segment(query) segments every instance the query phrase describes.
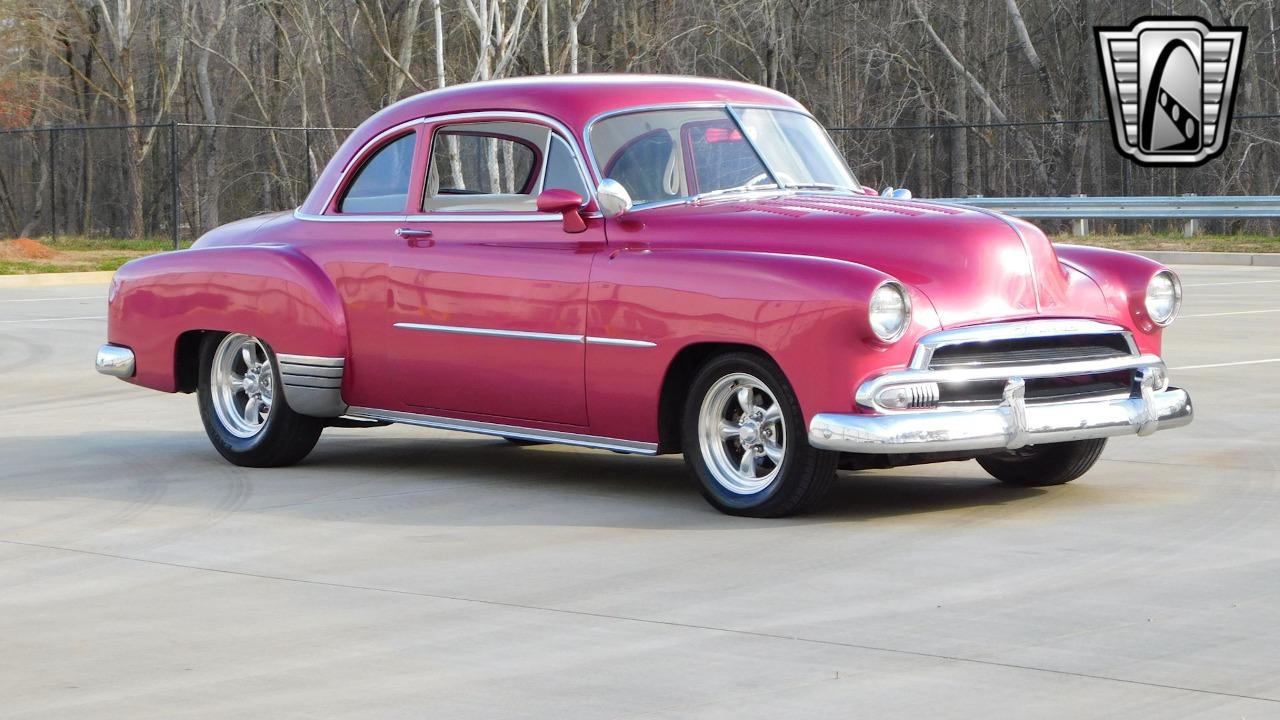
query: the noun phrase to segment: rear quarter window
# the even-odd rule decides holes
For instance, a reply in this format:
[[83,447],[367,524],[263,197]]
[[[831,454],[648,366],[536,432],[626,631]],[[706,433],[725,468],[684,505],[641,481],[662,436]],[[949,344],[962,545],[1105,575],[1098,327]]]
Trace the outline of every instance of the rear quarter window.
[[397,213],[405,210],[412,172],[412,166],[416,134],[410,133],[391,141],[376,151],[364,162],[341,200],[338,209],[340,213],[357,214]]

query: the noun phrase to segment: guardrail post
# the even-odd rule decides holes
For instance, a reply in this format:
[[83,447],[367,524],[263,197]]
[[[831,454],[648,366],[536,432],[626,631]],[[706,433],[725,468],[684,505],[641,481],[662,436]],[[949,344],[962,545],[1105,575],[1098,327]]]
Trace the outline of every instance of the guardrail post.
[[[1085,236],[1089,234],[1089,222],[1087,218],[1080,218],[1072,220],[1072,231],[1074,236]],[[1088,196],[1082,194],[1076,194],[1071,197],[1083,198]]]
[[180,220],[179,197],[179,162],[178,158],[177,123],[175,119],[171,119],[170,126],[170,167],[171,199],[171,233],[173,249],[178,250],[180,246],[178,225]]
[[57,195],[56,191],[57,181],[57,159],[56,130],[50,130],[48,136],[49,188],[49,204],[50,234],[55,244],[58,238],[57,221]]
[[[1184,238],[1191,238],[1195,236],[1199,229],[1199,220],[1196,218],[1190,218],[1184,223],[1183,232]],[[1195,193],[1184,193],[1182,197],[1195,197]]]
[[313,184],[312,156],[311,152],[312,148],[310,129],[304,127],[304,146],[306,170],[306,177],[307,191],[309,192]]

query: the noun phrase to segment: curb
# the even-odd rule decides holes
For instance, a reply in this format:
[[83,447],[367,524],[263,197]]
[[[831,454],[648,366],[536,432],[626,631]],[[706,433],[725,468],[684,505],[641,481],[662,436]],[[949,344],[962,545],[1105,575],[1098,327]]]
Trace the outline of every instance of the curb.
[[1156,261],[1168,264],[1227,265],[1240,266],[1280,267],[1280,253],[1250,253],[1175,251],[1127,251]]
[[45,273],[6,275],[0,275],[0,288],[25,287],[39,287],[65,285],[105,284],[110,282],[114,274],[114,271],[93,271],[87,272]]

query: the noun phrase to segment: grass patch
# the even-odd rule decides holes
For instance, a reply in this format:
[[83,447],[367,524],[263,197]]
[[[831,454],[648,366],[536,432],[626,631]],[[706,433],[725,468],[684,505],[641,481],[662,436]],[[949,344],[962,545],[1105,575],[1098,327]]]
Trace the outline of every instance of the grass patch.
[[1079,237],[1066,233],[1055,234],[1050,238],[1056,243],[1062,243],[1094,246],[1128,251],[1141,250],[1217,252],[1264,253],[1280,253],[1280,237],[1267,235],[1199,235],[1187,239],[1179,232],[1166,233],[1140,233],[1129,235],[1118,235],[1098,234]]
[[[33,238],[48,247],[57,251],[79,252],[84,251],[105,251],[109,250],[148,253],[155,253],[173,249],[172,238],[161,237],[135,239],[79,236],[60,236],[55,240],[47,236]],[[180,241],[180,246],[184,248],[191,246],[191,241]]]
[[[122,239],[75,236],[62,236],[55,240],[49,237],[23,238],[11,240],[0,240],[0,274],[21,274],[98,271],[114,271],[130,260],[172,249],[172,239],[162,238]],[[182,247],[189,247],[190,242],[184,242]]]

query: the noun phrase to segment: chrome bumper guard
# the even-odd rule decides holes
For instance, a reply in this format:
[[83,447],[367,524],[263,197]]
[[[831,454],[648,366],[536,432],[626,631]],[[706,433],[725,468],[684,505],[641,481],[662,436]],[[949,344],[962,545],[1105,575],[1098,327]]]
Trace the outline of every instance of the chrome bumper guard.
[[133,376],[135,372],[135,356],[130,348],[107,344],[100,347],[97,353],[95,364],[96,369],[99,373],[120,378],[128,378]]
[[[822,449],[865,454],[889,454],[1014,449],[1031,445],[1135,434],[1141,436],[1190,423],[1193,417],[1193,405],[1186,390],[1165,386],[1165,367],[1157,361],[1136,369],[1131,395],[1062,402],[1026,403],[1023,377],[1008,377],[1000,405],[976,409],[902,411],[877,415],[817,414],[810,422],[808,437],[811,445]],[[1150,360],[1150,355],[1133,360]]]

